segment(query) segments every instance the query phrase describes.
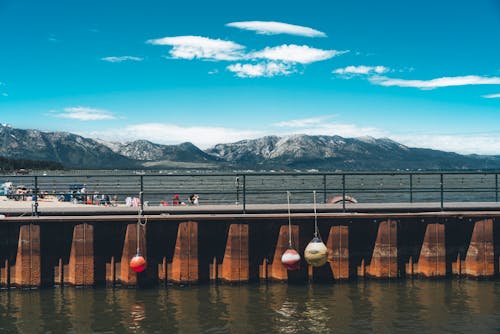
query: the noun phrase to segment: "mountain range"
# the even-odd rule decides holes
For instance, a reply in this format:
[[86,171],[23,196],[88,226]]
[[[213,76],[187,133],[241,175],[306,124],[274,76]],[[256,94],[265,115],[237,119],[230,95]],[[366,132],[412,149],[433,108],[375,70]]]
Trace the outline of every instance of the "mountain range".
[[322,136],[294,135],[282,137],[271,136],[232,143],[218,144],[204,151],[189,142],[176,145],[163,145],[144,140],[138,140],[124,143],[112,142],[89,138],[66,132],[45,132],[29,129],[18,129],[2,124],[0,128],[0,156],[7,158],[52,161],[60,163],[67,169],[250,169],[282,169],[286,170],[303,169],[334,170],[455,170],[478,169],[500,169],[500,156],[462,155],[455,153],[419,148],[411,148],[386,138],[361,137],[357,138],[345,138],[338,136]]

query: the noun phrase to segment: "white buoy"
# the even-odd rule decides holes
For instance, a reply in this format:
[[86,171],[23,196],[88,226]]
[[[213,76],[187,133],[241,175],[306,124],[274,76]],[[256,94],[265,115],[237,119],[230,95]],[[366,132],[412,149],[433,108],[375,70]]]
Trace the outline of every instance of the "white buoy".
[[317,221],[316,198],[316,191],[313,191],[314,216],[315,230],[314,237],[311,241],[307,246],[304,252],[304,255],[306,262],[314,267],[318,267],[323,266],[327,262],[328,258],[328,251],[326,245],[323,243],[319,234],[319,230]]
[[314,237],[311,241],[307,246],[304,252],[304,256],[307,263],[315,267],[319,267],[324,265],[328,259],[328,251],[326,246],[319,237]]

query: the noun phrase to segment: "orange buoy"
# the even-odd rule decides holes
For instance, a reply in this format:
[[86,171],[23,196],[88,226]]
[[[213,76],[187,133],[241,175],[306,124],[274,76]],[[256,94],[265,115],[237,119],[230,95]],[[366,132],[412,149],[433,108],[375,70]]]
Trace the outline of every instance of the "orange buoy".
[[301,258],[299,253],[294,249],[292,248],[288,248],[283,254],[281,258],[282,265],[283,264],[286,268],[286,269],[292,271],[300,269],[300,262]]
[[144,271],[146,267],[147,263],[145,259],[140,254],[136,254],[131,260],[130,263],[130,267],[134,272],[139,273]]

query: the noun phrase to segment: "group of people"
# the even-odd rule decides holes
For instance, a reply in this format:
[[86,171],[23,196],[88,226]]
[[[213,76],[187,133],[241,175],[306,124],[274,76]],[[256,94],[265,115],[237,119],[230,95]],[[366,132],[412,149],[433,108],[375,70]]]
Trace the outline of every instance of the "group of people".
[[[188,197],[187,202],[184,202],[180,200],[180,198],[179,194],[175,194],[172,199],[172,204],[173,206],[186,205],[191,205],[198,206],[199,204],[199,195],[197,194],[192,194]],[[165,200],[161,202],[161,205],[165,206],[169,205],[168,201]]]

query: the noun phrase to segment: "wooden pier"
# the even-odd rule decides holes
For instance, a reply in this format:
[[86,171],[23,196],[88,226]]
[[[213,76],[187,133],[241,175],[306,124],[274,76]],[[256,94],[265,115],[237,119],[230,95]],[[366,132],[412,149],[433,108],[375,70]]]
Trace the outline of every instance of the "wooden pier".
[[[324,267],[312,268],[304,261],[298,271],[287,271],[279,260],[288,244],[288,216],[284,205],[250,205],[243,214],[238,206],[174,207],[167,208],[146,207],[138,225],[137,208],[47,209],[41,208],[39,217],[20,216],[16,209],[1,210],[7,217],[0,219],[0,285],[4,288],[18,287],[25,288],[51,287],[59,285],[90,286],[104,285],[143,286],[174,284],[236,283],[278,281],[298,283],[330,283],[344,280],[433,278],[464,277],[478,279],[498,277],[500,257],[500,208],[498,203],[448,203],[445,211],[439,210],[439,205],[415,203],[371,206],[350,204],[344,213],[341,206],[319,205],[318,221],[321,235],[329,251],[328,263]],[[310,205],[294,205],[292,209],[292,234],[296,246],[301,254],[312,238],[314,217]],[[138,245],[148,264],[145,272],[136,275],[127,264],[135,254]]]

